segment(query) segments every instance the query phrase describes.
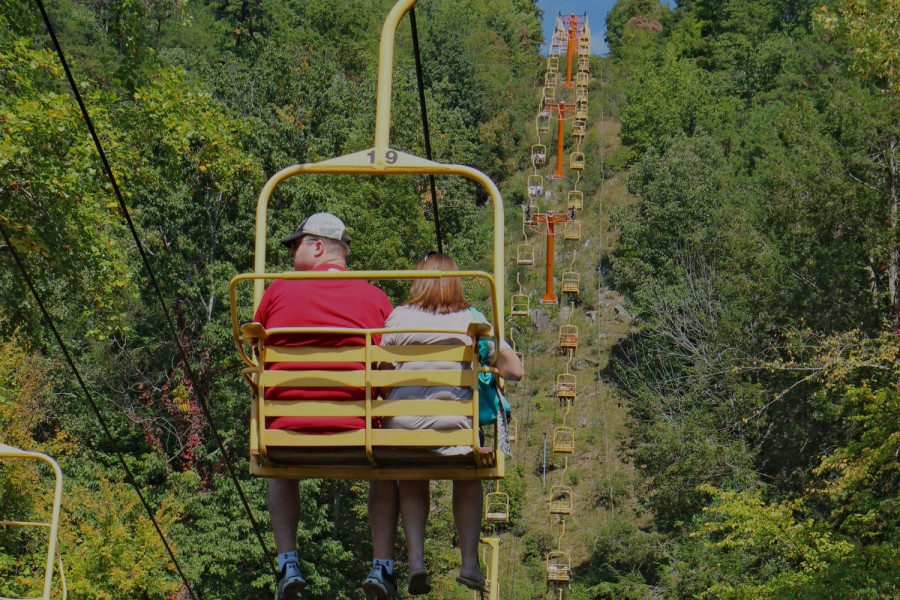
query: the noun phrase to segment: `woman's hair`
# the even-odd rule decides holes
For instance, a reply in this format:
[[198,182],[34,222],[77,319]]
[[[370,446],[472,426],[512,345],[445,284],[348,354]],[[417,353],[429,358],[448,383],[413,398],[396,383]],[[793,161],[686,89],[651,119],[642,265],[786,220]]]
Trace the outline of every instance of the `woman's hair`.
[[[469,306],[464,297],[460,277],[444,277],[437,279],[433,278],[417,279],[413,280],[410,292],[410,299],[406,304],[436,314],[447,314],[464,310]],[[430,252],[414,266],[416,270],[459,271],[456,263],[447,255],[435,252]]]

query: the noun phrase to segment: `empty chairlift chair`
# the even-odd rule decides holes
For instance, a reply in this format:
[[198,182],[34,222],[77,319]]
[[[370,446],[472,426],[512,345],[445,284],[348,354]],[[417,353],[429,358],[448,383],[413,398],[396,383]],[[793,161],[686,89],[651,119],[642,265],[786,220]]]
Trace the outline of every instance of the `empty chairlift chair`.
[[565,223],[564,235],[564,239],[568,240],[579,241],[581,238],[581,223],[577,221],[570,220]]
[[532,146],[531,154],[533,166],[537,167],[546,164],[546,146],[543,144],[536,144]]
[[588,57],[579,57],[578,62],[578,71],[583,72],[589,72],[589,67],[590,61]]
[[550,514],[565,515],[571,515],[573,506],[573,499],[572,488],[565,486],[552,486],[550,492],[550,506],[549,508]]
[[519,289],[518,293],[511,296],[510,301],[510,312],[511,316],[528,316],[529,312],[529,296],[523,293],[520,280],[517,273],[517,281]]
[[544,86],[543,91],[543,97],[544,101],[549,102],[555,102],[555,86]]
[[512,417],[509,422],[508,427],[508,439],[511,444],[515,444],[517,441],[517,436],[518,430],[516,417]]
[[547,65],[547,72],[559,72],[559,57],[551,54],[548,58]]
[[572,152],[570,159],[570,169],[578,171],[583,170],[585,166],[585,156],[583,152]]
[[545,86],[549,86],[556,87],[558,84],[558,72],[554,72],[548,71],[545,75]]
[[562,281],[562,291],[565,293],[573,294],[577,295],[580,290],[580,275],[578,272],[570,271],[563,272]]
[[554,453],[569,454],[574,453],[575,441],[575,433],[573,428],[564,425],[553,428],[552,450]]
[[486,522],[493,523],[505,523],[509,522],[510,511],[509,506],[510,503],[508,494],[500,491],[498,482],[495,491],[486,494],[484,503],[485,511],[484,517]]
[[534,264],[534,246],[528,243],[524,243],[517,246],[516,263],[519,266],[529,266]]
[[575,80],[576,86],[587,86],[590,81],[590,74],[586,71],[578,71]]

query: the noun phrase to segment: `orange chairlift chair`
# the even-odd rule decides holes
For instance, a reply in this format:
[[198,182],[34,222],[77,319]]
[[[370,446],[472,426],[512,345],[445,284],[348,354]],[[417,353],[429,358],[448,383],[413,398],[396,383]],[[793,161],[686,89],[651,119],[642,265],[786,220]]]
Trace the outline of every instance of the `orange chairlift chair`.
[[[261,191],[257,205],[254,271],[233,277],[230,287],[233,337],[252,393],[250,417],[250,472],[255,475],[289,478],[360,479],[499,479],[505,475],[504,454],[498,450],[496,429],[488,446],[479,441],[477,372],[486,368],[478,365],[476,347],[478,337],[490,335],[498,345],[504,329],[504,258],[503,203],[497,186],[484,174],[469,166],[436,163],[389,147],[389,133],[394,39],[400,21],[417,0],[399,0],[390,12],[383,27],[379,55],[374,147],[330,160],[287,167],[271,177]],[[278,185],[294,177],[310,175],[380,176],[417,176],[430,175],[463,177],[483,186],[492,202],[494,223],[493,272],[463,271],[454,272],[405,270],[269,272],[266,266],[268,203]],[[402,280],[457,277],[483,282],[489,291],[491,324],[474,323],[463,333],[469,341],[445,345],[380,347],[372,341],[383,329],[288,328],[266,329],[260,324],[240,321],[255,312],[261,301],[267,279],[321,279]],[[384,401],[377,391],[390,386],[447,385],[472,388],[473,399],[456,402]],[[267,420],[276,417],[358,417],[363,428],[326,434],[267,428]],[[380,417],[456,415],[473,420],[473,429],[452,431],[379,429]],[[351,388],[353,400],[276,400],[267,398],[269,389],[282,388]],[[360,340],[360,344],[337,347],[272,345],[269,338],[273,335],[348,335]],[[378,364],[407,361],[434,363],[433,370],[379,370]],[[453,445],[468,447],[471,451],[457,457],[440,456],[428,449]],[[461,370],[445,370],[439,366],[447,361],[460,362],[468,367]],[[252,306],[244,303],[249,294],[238,293],[238,286],[252,284]],[[274,369],[277,364],[303,362],[304,370]],[[331,370],[327,365],[347,363],[346,370]],[[307,368],[321,363],[323,368]]]
[[42,462],[50,466],[54,476],[54,489],[51,503],[50,520],[46,522],[40,522],[9,520],[0,520],[0,527],[17,527],[43,529],[47,531],[47,547],[44,571],[42,592],[40,596],[18,599],[7,598],[3,600],[50,600],[53,589],[54,562],[58,563],[61,596],[64,600],[67,596],[67,588],[62,561],[58,547],[58,534],[63,484],[61,471],[56,461],[50,457],[41,453],[22,450],[8,445],[0,443],[0,462],[8,459],[19,460],[28,460]]

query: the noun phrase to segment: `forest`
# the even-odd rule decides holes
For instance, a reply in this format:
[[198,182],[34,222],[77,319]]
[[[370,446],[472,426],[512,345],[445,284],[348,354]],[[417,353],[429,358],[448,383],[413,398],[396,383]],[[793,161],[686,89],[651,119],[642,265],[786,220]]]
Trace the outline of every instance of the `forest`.
[[[610,501],[587,508],[616,514],[604,528],[583,533],[591,541],[577,562],[568,600],[676,598],[895,598],[900,596],[900,235],[897,228],[900,187],[900,0],[877,0],[619,0],[605,19],[609,56],[591,56],[593,111],[620,129],[612,152],[594,137],[595,201],[603,202],[605,246],[579,251],[582,262],[621,297],[634,320],[599,376],[626,416],[614,451],[629,469]],[[223,599],[272,598],[271,541],[263,480],[248,476],[247,393],[231,338],[229,278],[251,269],[256,198],[267,177],[282,168],[372,147],[378,37],[391,0],[61,0],[45,6],[117,183],[114,189],[94,146],[36,1],[0,0],[0,397],[0,443],[49,453],[66,475],[60,543],[71,599],[184,599]],[[534,0],[422,0],[416,10],[434,160],[475,166],[497,181],[505,199],[509,238],[518,227],[544,63],[540,8]],[[435,244],[426,180],[348,179],[293,182],[277,193],[270,214],[270,256],[287,261],[276,240],[294,230],[303,216],[323,209],[342,215],[354,236],[350,268],[409,268]],[[356,599],[371,556],[364,482],[306,480],[299,546],[309,599]],[[486,200],[468,183],[440,179],[442,241],[462,265],[483,265],[490,257]],[[425,155],[411,35],[403,26],[395,57],[391,147]],[[0,596],[32,596],[42,576],[42,540],[0,527]],[[47,511],[44,473],[6,462],[0,465],[0,520]],[[433,565],[450,560],[454,539],[448,511],[434,510],[427,551]],[[525,544],[524,563],[541,563],[537,525],[520,521],[502,533]],[[531,585],[508,580],[503,598],[547,598],[539,573]],[[602,189],[610,181],[623,181],[630,201],[614,202]],[[436,590],[432,597],[462,598],[460,587]],[[522,487],[513,500],[524,507],[534,492]],[[386,290],[396,303],[405,297],[400,286]]]

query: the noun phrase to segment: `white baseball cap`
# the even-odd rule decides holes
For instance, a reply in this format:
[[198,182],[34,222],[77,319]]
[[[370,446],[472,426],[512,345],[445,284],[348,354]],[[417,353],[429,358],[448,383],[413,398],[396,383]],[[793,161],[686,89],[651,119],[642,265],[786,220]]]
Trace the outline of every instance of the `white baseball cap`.
[[293,242],[305,235],[312,235],[337,240],[349,245],[350,238],[345,225],[341,219],[330,213],[320,212],[312,215],[305,219],[294,233],[282,239],[281,242],[288,247],[292,246]]

